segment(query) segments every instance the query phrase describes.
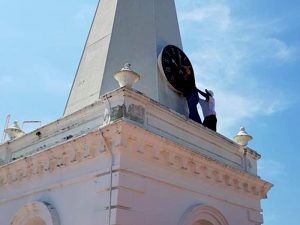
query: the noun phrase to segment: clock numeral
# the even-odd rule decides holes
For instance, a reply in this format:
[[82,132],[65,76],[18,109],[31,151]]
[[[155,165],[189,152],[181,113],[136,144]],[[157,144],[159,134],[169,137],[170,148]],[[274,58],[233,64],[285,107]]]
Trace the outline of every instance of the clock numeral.
[[166,73],[170,73],[171,72],[171,68],[169,67],[165,67],[165,71]]
[[174,48],[173,48],[171,48],[171,50],[174,56],[176,53]]
[[165,54],[167,54],[170,58],[171,56],[171,55],[168,50],[167,52],[166,50]]
[[167,63],[168,65],[170,62],[168,59],[164,58],[163,57],[163,62]]
[[182,54],[180,49],[177,49],[177,54],[180,58],[181,57],[181,53]]

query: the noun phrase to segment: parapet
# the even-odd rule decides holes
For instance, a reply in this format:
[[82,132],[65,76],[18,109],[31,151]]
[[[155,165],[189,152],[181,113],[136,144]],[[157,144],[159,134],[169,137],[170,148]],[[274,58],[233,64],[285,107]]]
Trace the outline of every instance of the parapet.
[[261,156],[250,148],[241,146],[220,134],[210,130],[207,128],[166,107],[137,91],[131,88],[123,87],[101,96],[99,100],[92,104],[78,111],[53,122],[12,141],[8,141],[0,146],[0,161],[2,165],[7,164],[18,159],[43,151],[99,129],[121,120],[143,129],[168,140],[203,156],[227,166],[257,176],[257,167],[256,162]]

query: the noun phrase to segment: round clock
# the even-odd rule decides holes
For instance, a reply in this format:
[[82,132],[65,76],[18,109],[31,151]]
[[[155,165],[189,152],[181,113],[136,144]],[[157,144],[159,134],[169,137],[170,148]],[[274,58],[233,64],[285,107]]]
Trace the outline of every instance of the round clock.
[[159,56],[158,61],[158,66],[160,71],[174,91],[185,94],[190,89],[195,87],[195,83],[194,72],[190,61],[184,52],[179,48],[173,45],[167,45],[162,51]]

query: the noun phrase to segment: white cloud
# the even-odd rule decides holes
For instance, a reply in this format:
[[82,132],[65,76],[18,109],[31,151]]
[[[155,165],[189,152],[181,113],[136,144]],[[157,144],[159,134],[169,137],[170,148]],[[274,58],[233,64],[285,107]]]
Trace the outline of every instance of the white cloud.
[[277,28],[279,22],[277,18],[266,21],[259,21],[256,17],[255,19],[249,18],[245,19],[241,16],[233,15],[230,5],[224,1],[204,1],[203,4],[191,4],[189,8],[188,4],[184,4],[184,12],[179,13],[179,19],[181,24],[183,37],[185,41],[184,45],[191,49],[188,53],[194,66],[198,87],[202,89],[207,88],[215,90],[216,96],[216,107],[218,115],[218,127],[220,132],[224,134],[229,134],[231,129],[236,129],[242,124],[238,124],[247,119],[272,114],[284,109],[290,104],[286,99],[293,100],[285,97],[285,93],[280,91],[277,87],[262,84],[263,77],[258,66],[264,66],[264,63],[274,63],[278,64],[293,60],[298,57],[298,49],[275,37],[281,31]]
[[219,29],[224,30],[228,28],[230,24],[230,8],[225,5],[219,4],[211,4],[200,8],[196,8],[189,12],[183,13],[180,18],[183,21],[202,23],[207,23],[211,25],[209,26],[217,26]]
[[276,39],[272,39],[272,43],[273,42],[276,49],[276,56],[278,59],[287,60],[292,60],[296,58],[297,57],[297,53],[298,49],[294,46],[288,46],[287,44],[280,40]]
[[[284,110],[287,106],[282,99],[282,97],[278,96],[278,99],[275,99],[270,102],[268,100],[273,98],[270,96],[259,97],[256,95],[249,95],[242,93],[237,93],[234,91],[230,91],[221,87],[217,88],[211,88],[215,90],[215,94],[216,104],[217,117],[219,118],[218,123],[218,131],[224,135],[229,137],[233,135],[233,132],[237,132],[239,127],[244,125],[245,120],[255,118],[259,116],[267,116],[279,111],[280,110]],[[198,111],[201,111],[200,107]]]

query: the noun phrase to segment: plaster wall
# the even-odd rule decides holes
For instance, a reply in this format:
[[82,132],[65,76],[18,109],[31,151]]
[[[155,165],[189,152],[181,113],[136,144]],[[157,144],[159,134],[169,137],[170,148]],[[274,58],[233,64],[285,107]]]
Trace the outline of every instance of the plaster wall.
[[[84,225],[108,224],[109,206],[111,206],[111,224],[155,224],[159,225],[184,224],[184,216],[189,214],[195,206],[210,206],[217,210],[232,225],[252,225],[262,223],[260,201],[266,194],[268,183],[256,177],[229,167],[205,157],[164,138],[124,121],[118,121],[103,127],[100,131],[95,131],[24,158],[19,159],[0,167],[0,211],[1,225],[10,224],[18,214],[17,212],[24,206],[33,202],[45,202],[52,205],[57,211],[61,225]],[[109,148],[114,154],[112,179],[111,181],[110,170],[111,161]],[[44,221],[46,225],[57,225]],[[112,188],[110,193],[110,182]]]
[[[0,192],[0,225],[9,225],[22,207],[33,202],[45,202],[50,204],[55,208],[58,213],[60,224],[71,225],[77,224],[98,225],[100,221],[96,220],[99,214],[104,215],[101,218],[102,225],[107,223],[107,208],[109,204],[109,193],[108,189],[110,182],[109,170],[110,164],[109,152],[104,152],[104,147],[103,140],[96,134],[89,137],[79,138],[78,143],[86,143],[87,138],[93,138],[93,140],[89,140],[87,145],[89,149],[93,149],[95,155],[85,157],[83,153],[79,150],[82,154],[74,158],[69,154],[66,162],[55,160],[55,165],[51,164],[51,158],[59,158],[63,152],[73,151],[68,147],[76,148],[77,142],[67,143],[45,152],[39,153],[30,157],[34,162],[31,171],[24,171],[23,178],[11,178],[11,181],[7,180],[5,185],[1,185]],[[21,159],[12,163],[16,165],[7,165],[11,171],[13,168],[18,169],[25,159]],[[118,166],[118,158],[115,158],[115,166]],[[116,193],[112,192],[113,199],[115,199]],[[8,168],[0,168],[1,172]],[[50,161],[46,162],[49,155]]]
[[[122,156],[121,168],[125,168],[119,174],[119,187],[118,204],[122,206],[123,213],[117,216],[117,224],[124,222],[121,224],[158,224],[162,225],[169,224],[183,224],[185,215],[191,214],[193,207],[209,206],[218,210],[226,219],[229,225],[255,225],[263,222],[260,204],[260,200],[232,191],[230,191],[209,181],[200,179],[198,175],[189,176],[180,169],[166,169],[164,165],[160,165],[142,162],[139,162],[137,158],[128,157]],[[253,215],[250,219],[249,215]]]

